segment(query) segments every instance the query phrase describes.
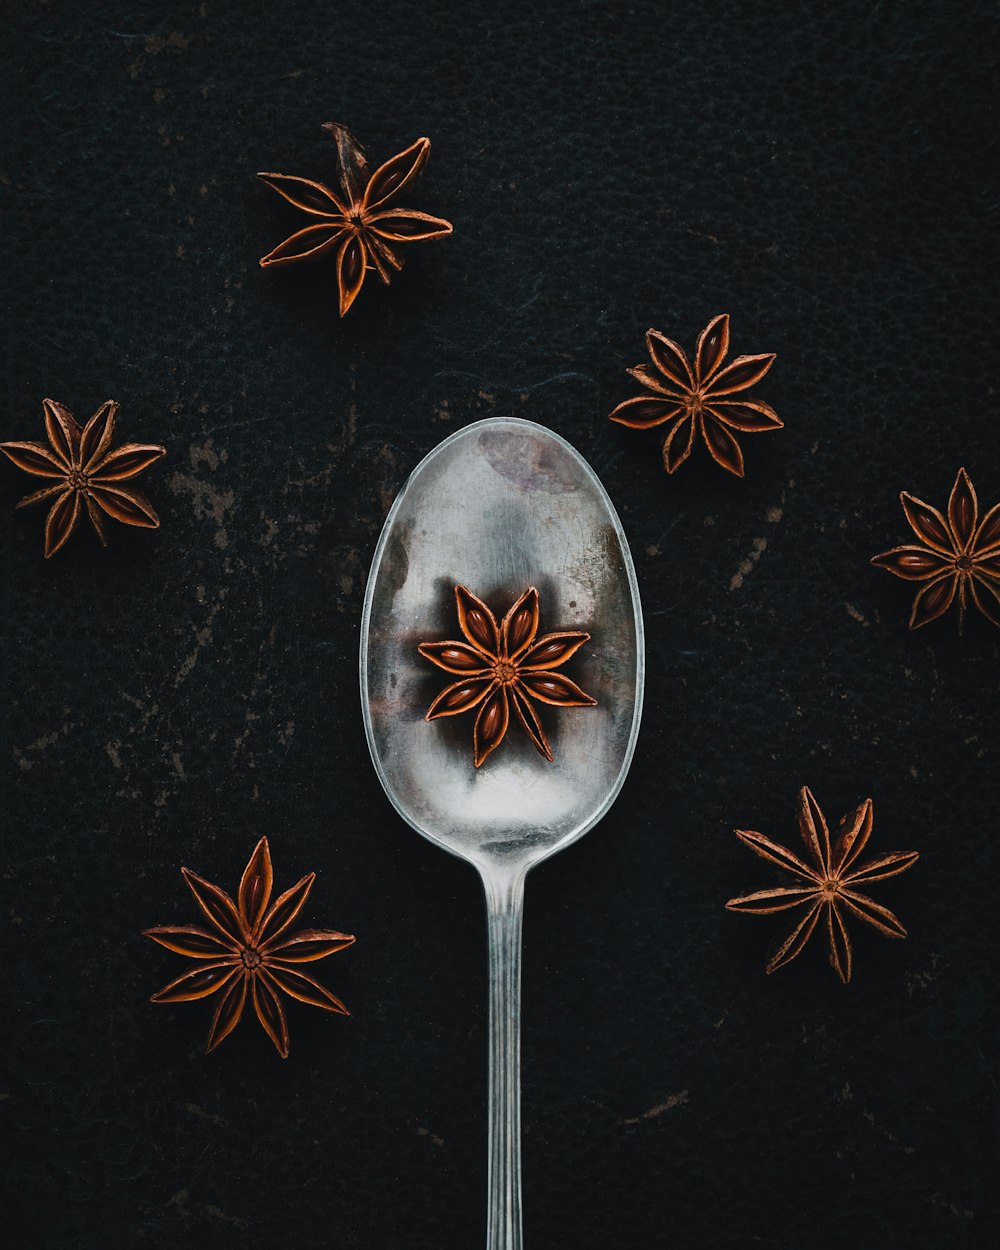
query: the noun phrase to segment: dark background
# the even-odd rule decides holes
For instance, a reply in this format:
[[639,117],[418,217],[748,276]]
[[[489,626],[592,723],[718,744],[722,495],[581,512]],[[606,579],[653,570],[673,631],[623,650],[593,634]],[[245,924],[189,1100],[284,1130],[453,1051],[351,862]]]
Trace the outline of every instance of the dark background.
[[[483,906],[473,870],[422,841],[393,814],[371,767],[361,725],[356,672],[360,607],[373,546],[393,496],[424,452],[474,418],[513,413],[551,426],[588,457],[623,515],[644,596],[649,666],[643,729],[627,786],[601,826],[529,878],[524,939],[524,1213],[528,1248],[977,1248],[993,1244],[997,1137],[996,859],[1000,633],[979,616],[906,631],[912,588],[867,564],[870,555],[907,540],[900,488],[944,507],[958,466],[966,465],[986,507],[1000,498],[996,233],[1000,225],[996,100],[999,9],[988,3],[435,4],[207,3],[6,5],[3,439],[42,438],[41,397],[59,398],[83,420],[110,396],[120,401],[120,438],[166,443],[170,455],[140,479],[163,520],[158,532],[113,527],[107,552],[85,528],[49,562],[42,559],[43,511],[13,511],[33,482],[6,463],[0,474],[6,720],[0,1119],[6,1146],[5,1230],[18,1247],[320,1246],[462,1250],[483,1243],[486,1172],[486,984]],[[352,1008],[351,1020],[290,1004],[291,1058],[282,1063],[252,1016],[210,1057],[201,1053],[211,1005],[150,1006],[147,996],[190,965],[138,936],[146,925],[195,921],[181,863],[232,890],[259,835],[270,836],[279,889],[316,869],[306,921],[357,933],[357,947],[313,968]],[[856,929],[855,981],[840,985],[818,941],[771,979],[763,963],[786,922],[726,914],[723,901],[774,878],[731,834],[740,825],[793,842],[796,791],[806,782],[833,821],[869,794],[876,800],[872,850],[919,849],[916,869],[873,890],[911,931],[901,944]],[[401,201],[455,222],[453,238],[408,249],[406,269],[389,290],[372,280],[341,323],[331,263],[263,274],[256,261],[304,221],[253,176],[260,168],[333,181],[328,119],[349,123],[377,164],[423,134],[435,145],[426,175]],[[733,351],[779,354],[758,392],[786,421],[783,432],[744,438],[746,481],[723,474],[700,448],[673,479],[660,469],[657,436],[609,424],[650,324],[686,344],[720,311],[732,314]]]

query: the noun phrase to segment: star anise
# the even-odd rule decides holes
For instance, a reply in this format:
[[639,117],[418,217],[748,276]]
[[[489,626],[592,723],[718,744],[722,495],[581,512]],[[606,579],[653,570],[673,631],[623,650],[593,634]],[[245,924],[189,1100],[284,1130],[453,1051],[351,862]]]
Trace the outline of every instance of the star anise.
[[336,248],[341,317],[346,313],[360,291],[368,269],[373,267],[384,283],[389,284],[392,269],[401,270],[403,262],[397,251],[399,244],[436,239],[452,233],[453,227],[448,221],[412,210],[386,207],[390,200],[417,178],[426,162],[431,146],[430,140],[422,137],[371,173],[360,145],[346,128],[338,123],[325,123],[338,145],[342,197],[322,183],[303,178],[263,172],[257,176],[292,204],[316,220],[297,232],[260,260],[261,268],[318,259]]
[[305,904],[316,875],[311,872],[269,905],[274,881],[267,837],[259,840],[242,875],[236,902],[220,888],[183,867],[182,874],[211,929],[195,926],[160,926],[145,930],[143,934],[170,950],[198,961],[198,965],[152,996],[152,1003],[175,1003],[218,995],[205,1050],[210,1053],[238,1024],[249,996],[262,1026],[284,1059],[288,1057],[289,1037],[281,994],[337,1014],[350,1014],[344,1004],[319,982],[302,972],[298,965],[321,959],[354,943],[354,936],[330,930],[308,929],[287,932]]
[[799,828],[811,862],[804,861],[789,850],[756,832],[736,830],[736,835],[757,854],[793,874],[800,884],[760,891],[727,901],[726,909],[760,915],[793,909],[804,909],[795,926],[766,966],[769,974],[798,956],[822,917],[830,963],[844,983],[850,981],[853,961],[852,944],[845,923],[845,915],[861,919],[889,938],[904,938],[907,932],[892,911],[874,902],[859,888],[907,870],[918,860],[918,852],[890,852],[857,866],[856,861],[870,838],[873,822],[871,798],[842,819],[837,837],[832,841],[822,812],[807,786],[799,793]]
[[731,431],[750,433],[774,430],[784,426],[772,407],[763,401],[747,398],[733,399],[763,378],[776,358],[774,354],[742,355],[722,367],[729,348],[729,317],[725,313],[714,318],[698,337],[693,367],[681,347],[654,329],[647,330],[646,343],[653,366],[640,365],[627,371],[650,392],[620,403],[609,416],[611,420],[639,430],[670,423],[662,447],[664,468],[672,475],[690,455],[697,429],[717,464],[741,478],[745,473],[742,449]]
[[19,468],[36,477],[51,479],[53,483],[20,499],[18,508],[53,500],[45,525],[45,558],[50,557],[64,545],[76,529],[85,509],[102,545],[108,546],[102,513],[130,526],[158,528],[158,516],[141,490],[121,484],[139,474],[167,453],[163,446],[131,443],[110,450],[118,406],[113,400],[104,403],[82,429],[68,409],[51,399],[44,399],[43,406],[48,445],[36,442],[0,442],[0,448]]
[[965,611],[969,599],[988,620],[1000,628],[1000,503],[993,506],[980,521],[977,495],[965,468],[960,468],[949,499],[947,515],[903,491],[900,497],[906,517],[921,544],[896,547],[873,558],[870,562],[906,580],[926,583],[914,598],[909,624],[911,629],[918,628],[943,615],[957,598],[959,632],[963,630]]
[[591,636],[584,632],[556,632],[536,638],[539,626],[539,595],[535,587],[529,587],[508,611],[499,625],[488,605],[460,584],[455,589],[459,626],[466,640],[420,643],[419,652],[440,668],[462,679],[445,688],[434,700],[424,719],[430,720],[478,709],[473,735],[474,761],[476,769],[500,745],[508,729],[511,707],[537,750],[550,762],[555,758],[532,701],[564,707],[594,706],[597,702],[567,677],[554,671],[568,660]]

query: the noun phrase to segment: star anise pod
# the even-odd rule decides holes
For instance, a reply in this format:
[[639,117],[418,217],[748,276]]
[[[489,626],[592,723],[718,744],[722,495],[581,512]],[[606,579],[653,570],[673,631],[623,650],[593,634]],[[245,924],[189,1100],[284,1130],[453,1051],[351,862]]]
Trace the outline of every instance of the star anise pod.
[[273,876],[267,837],[259,840],[242,875],[236,902],[220,888],[183,867],[182,874],[209,926],[161,926],[143,930],[144,934],[170,950],[198,961],[197,966],[168,984],[150,999],[156,1003],[173,1003],[218,996],[206,1044],[208,1054],[237,1026],[249,995],[258,1019],[283,1058],[288,1056],[289,1036],[281,994],[337,1014],[350,1014],[344,1004],[319,982],[302,972],[299,965],[321,959],[354,943],[354,936],[330,930],[306,929],[288,932],[305,904],[316,875],[311,872],[270,904]]
[[103,546],[108,546],[102,513],[130,526],[158,528],[158,516],[140,489],[121,484],[137,476],[167,452],[164,446],[128,443],[111,450],[118,404],[107,400],[82,429],[68,409],[51,399],[44,399],[43,406],[48,445],[37,442],[0,442],[0,448],[19,468],[34,476],[51,480],[51,484],[20,499],[18,509],[53,499],[45,524],[45,558],[50,557],[69,540],[85,510]]
[[733,398],[762,379],[776,358],[774,354],[741,355],[722,367],[729,348],[729,317],[725,313],[714,318],[698,337],[693,367],[682,348],[654,328],[647,331],[646,342],[653,367],[639,365],[627,371],[649,391],[616,406],[609,419],[638,430],[669,424],[662,448],[664,468],[672,475],[691,454],[696,430],[700,433],[711,455],[720,466],[741,478],[745,474],[742,449],[731,431],[751,433],[780,429],[784,425],[770,405],[757,399]]
[[850,981],[853,961],[852,944],[844,921],[847,915],[864,921],[889,938],[904,938],[907,932],[892,911],[874,902],[860,890],[875,881],[902,873],[918,860],[918,852],[889,852],[858,866],[857,860],[871,836],[873,820],[871,798],[842,819],[838,833],[832,842],[823,814],[807,786],[799,794],[799,829],[808,853],[808,862],[758,832],[735,830],[737,836],[758,855],[795,875],[798,885],[764,890],[729,900],[726,909],[763,916],[786,910],[801,909],[796,925],[766,966],[769,974],[798,956],[822,918],[830,963],[844,983]]
[[425,717],[427,721],[479,709],[473,731],[474,763],[477,769],[501,743],[508,729],[511,707],[537,750],[550,762],[555,758],[532,702],[565,707],[595,706],[597,702],[570,679],[554,671],[568,660],[591,636],[584,632],[556,632],[536,638],[539,626],[539,597],[536,587],[529,587],[508,611],[499,625],[488,605],[461,584],[455,588],[459,626],[466,640],[420,643],[419,653],[445,671],[461,678],[444,689],[434,700]]
[[322,183],[303,178],[263,172],[256,175],[284,198],[314,219],[313,223],[298,231],[260,260],[261,268],[320,258],[336,248],[341,317],[346,313],[361,289],[369,268],[374,268],[384,283],[389,284],[392,269],[401,270],[404,261],[397,253],[399,244],[436,239],[452,233],[453,227],[448,221],[412,210],[387,207],[388,203],[419,176],[429,155],[431,140],[422,137],[371,173],[360,145],[346,128],[338,123],[325,123],[338,144],[341,196]]
[[959,633],[963,630],[966,606],[969,600],[993,624],[1000,627],[1000,503],[993,506],[980,521],[977,495],[965,468],[960,468],[948,502],[947,515],[904,491],[900,497],[906,517],[921,544],[896,547],[873,558],[870,562],[906,580],[926,583],[914,598],[909,624],[911,629],[918,628],[943,615],[957,598]]

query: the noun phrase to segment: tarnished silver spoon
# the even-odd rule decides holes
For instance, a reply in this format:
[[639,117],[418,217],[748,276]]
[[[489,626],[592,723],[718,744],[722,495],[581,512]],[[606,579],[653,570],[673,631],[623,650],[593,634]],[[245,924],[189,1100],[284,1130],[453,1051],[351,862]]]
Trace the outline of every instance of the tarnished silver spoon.
[[[524,880],[529,869],[585,834],[609,809],[624,781],[633,753],[641,715],[644,663],[642,618],[633,564],[617,514],[598,478],[574,448],[549,430],[530,422],[504,417],[471,424],[441,443],[418,465],[392,505],[376,549],[364,602],[360,664],[362,704],[367,738],[376,771],[396,811],[425,838],[474,865],[482,879],[487,903],[490,975],[488,1250],[521,1250],[520,1117],[520,946]],[[560,709],[548,723],[553,760],[548,762],[516,726],[479,769],[473,766],[471,717],[425,722],[425,712],[443,684],[416,647],[431,638],[456,638],[454,588],[460,584],[506,609],[531,585],[540,590],[545,630],[582,630],[592,637],[571,659],[572,678],[596,700],[596,706]]]

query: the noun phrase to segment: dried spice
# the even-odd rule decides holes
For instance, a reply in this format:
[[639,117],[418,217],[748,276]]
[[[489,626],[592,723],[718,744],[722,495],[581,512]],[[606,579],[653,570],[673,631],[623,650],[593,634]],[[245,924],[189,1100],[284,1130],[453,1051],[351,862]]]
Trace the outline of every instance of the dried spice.
[[51,399],[44,399],[43,406],[48,445],[37,442],[0,442],[0,448],[16,466],[36,477],[51,480],[49,485],[22,498],[16,506],[21,508],[52,500],[45,527],[45,558],[50,557],[70,539],[85,510],[103,546],[107,546],[103,515],[132,526],[157,529],[160,520],[141,490],[121,484],[137,476],[167,452],[163,446],[131,443],[111,449],[118,404],[107,400],[82,428],[67,408]]
[[431,145],[429,138],[419,139],[371,173],[360,145],[348,129],[338,123],[326,123],[324,128],[331,132],[337,144],[342,195],[337,195],[324,184],[304,178],[272,173],[258,173],[259,179],[313,219],[311,224],[296,232],[259,261],[262,268],[318,259],[336,249],[341,317],[348,311],[361,289],[369,269],[374,269],[385,284],[389,284],[392,270],[399,271],[404,263],[398,252],[399,244],[437,239],[452,233],[453,225],[442,219],[414,210],[386,207],[392,199],[418,177],[427,161]]
[[508,729],[511,707],[537,750],[550,762],[554,759],[551,746],[532,703],[536,702],[562,707],[594,706],[597,702],[570,679],[554,671],[568,661],[591,636],[584,632],[556,632],[537,638],[540,617],[538,589],[530,586],[511,607],[499,625],[488,605],[461,584],[455,590],[459,625],[465,640],[420,643],[419,653],[443,670],[461,679],[445,688],[434,700],[426,715],[426,721],[479,709],[473,731],[474,761],[476,769],[502,743]]
[[208,1054],[237,1026],[249,995],[260,1023],[284,1059],[288,1057],[289,1037],[281,993],[336,1014],[350,1014],[344,1004],[321,984],[303,972],[299,965],[322,959],[355,943],[354,936],[330,930],[304,929],[288,933],[306,901],[316,876],[311,872],[270,904],[273,876],[267,837],[258,842],[243,873],[235,903],[222,889],[183,867],[181,872],[211,929],[195,926],[161,926],[144,930],[144,935],[170,950],[198,961],[198,965],[152,996],[152,1003],[174,1003],[218,996],[206,1044]]
[[943,615],[957,599],[959,633],[963,630],[966,607],[969,600],[993,624],[1000,627],[1000,503],[993,506],[980,521],[977,495],[965,468],[960,468],[948,502],[947,515],[904,491],[900,496],[906,518],[921,544],[900,546],[874,557],[870,562],[906,580],[925,583],[914,598],[909,624],[911,629],[918,628]]
[[714,459],[722,468],[740,477],[744,475],[743,453],[732,431],[755,433],[782,428],[783,423],[770,405],[757,399],[733,398],[759,382],[773,365],[775,354],[742,355],[722,367],[729,348],[729,317],[725,314],[715,317],[698,337],[693,367],[681,347],[654,329],[647,331],[646,342],[653,367],[640,365],[627,371],[649,392],[621,403],[611,413],[609,419],[638,430],[669,424],[662,449],[664,467],[671,475],[687,460],[692,450],[697,429]]
[[918,860],[918,852],[889,852],[858,866],[856,862],[870,838],[873,820],[871,798],[843,818],[836,838],[832,842],[823,814],[809,789],[804,786],[799,795],[799,828],[811,862],[804,861],[789,850],[756,832],[736,830],[736,835],[757,854],[793,874],[798,885],[760,891],[727,901],[726,909],[763,916],[787,910],[803,909],[795,926],[766,966],[768,974],[790,962],[801,952],[822,917],[830,963],[844,983],[850,982],[853,958],[852,945],[845,923],[845,915],[861,919],[889,938],[904,938],[907,932],[893,913],[869,898],[860,888],[907,870]]

